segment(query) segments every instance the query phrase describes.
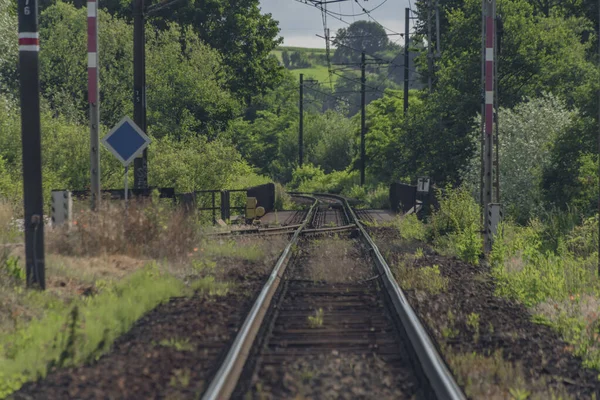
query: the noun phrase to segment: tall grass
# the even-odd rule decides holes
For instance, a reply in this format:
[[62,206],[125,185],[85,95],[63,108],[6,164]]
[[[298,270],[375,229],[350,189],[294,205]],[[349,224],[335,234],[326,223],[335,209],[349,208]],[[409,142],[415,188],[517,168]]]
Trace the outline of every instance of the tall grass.
[[463,188],[447,188],[444,193],[439,192],[439,208],[432,214],[430,222],[430,236],[436,246],[443,252],[453,254],[465,261],[477,265],[483,248],[480,231],[480,209],[467,189]]
[[105,204],[100,212],[82,211],[75,215],[72,225],[60,228],[50,234],[48,240],[49,249],[63,255],[78,256],[97,256],[105,254],[120,254],[138,258],[169,259],[176,259],[186,256],[197,243],[200,235],[199,225],[194,216],[157,200],[151,201],[131,201],[127,210],[122,203]]

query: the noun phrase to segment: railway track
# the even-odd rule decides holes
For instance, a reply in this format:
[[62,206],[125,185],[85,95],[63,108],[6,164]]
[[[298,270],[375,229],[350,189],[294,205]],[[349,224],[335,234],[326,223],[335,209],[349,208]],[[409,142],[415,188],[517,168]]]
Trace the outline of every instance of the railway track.
[[[412,398],[465,399],[464,395],[456,383],[409,305],[376,247],[345,200],[334,196],[318,195],[303,221],[283,253],[204,395],[203,399],[248,398],[294,398],[299,395],[320,398]],[[329,235],[329,239],[313,238],[317,235]]]

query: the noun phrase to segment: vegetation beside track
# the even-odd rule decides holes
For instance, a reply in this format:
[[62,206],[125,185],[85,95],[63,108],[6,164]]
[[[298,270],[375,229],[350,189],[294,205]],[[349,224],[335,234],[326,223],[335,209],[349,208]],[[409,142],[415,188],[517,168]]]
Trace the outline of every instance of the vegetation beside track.
[[[78,215],[70,229],[47,230],[47,290],[43,292],[25,290],[21,235],[16,227],[10,205],[0,204],[0,318],[0,398],[4,398],[27,382],[39,379],[59,369],[93,362],[110,350],[114,340],[129,330],[136,321],[150,310],[174,297],[187,296],[223,297],[243,279],[261,279],[281,248],[279,239],[264,239],[244,237],[233,239],[208,238],[192,214],[187,216],[159,202],[133,203],[129,207],[126,219],[122,206],[109,205],[98,215],[85,212]],[[242,266],[252,266],[251,271],[240,272]]]
[[[522,305],[529,322],[546,325],[562,338],[563,345],[551,351],[558,354],[565,352],[581,357],[583,366],[600,370],[600,351],[598,307],[600,303],[600,282],[597,276],[597,219],[591,217],[578,226],[579,216],[561,213],[547,214],[545,218],[534,219],[524,226],[509,221],[503,222],[487,264],[481,258],[482,243],[477,231],[479,224],[479,208],[467,189],[449,189],[441,196],[440,207],[425,223],[410,215],[399,219],[392,225],[397,237],[392,244],[384,244],[387,255],[395,260],[392,266],[400,284],[411,293],[415,302],[443,308],[443,296],[457,296],[447,290],[461,284],[466,287],[482,285],[478,291],[490,289],[495,297],[504,298]],[[551,394],[542,391],[555,378],[528,376],[529,360],[514,364],[507,360],[506,349],[499,354],[480,351],[485,340],[507,333],[502,326],[489,325],[482,313],[481,308],[476,312],[450,308],[431,325],[438,335],[449,363],[470,393],[483,396],[490,391],[490,382],[494,381],[513,397],[542,398]],[[544,336],[534,338],[525,336],[521,339],[536,346],[548,339]],[[456,265],[451,269],[466,270],[461,274],[450,271],[449,264]],[[456,345],[470,338],[476,343]],[[473,353],[465,353],[464,348],[479,349]],[[387,243],[384,235],[379,237],[379,242]],[[472,296],[467,289],[463,296]],[[545,354],[551,358],[557,354]],[[486,334],[488,339],[481,339]]]

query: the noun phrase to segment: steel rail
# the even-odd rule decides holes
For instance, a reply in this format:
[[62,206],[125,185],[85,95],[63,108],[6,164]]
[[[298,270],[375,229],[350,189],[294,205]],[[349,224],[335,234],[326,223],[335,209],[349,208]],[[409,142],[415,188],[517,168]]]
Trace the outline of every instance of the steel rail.
[[205,234],[208,236],[231,236],[247,234],[257,234],[280,233],[285,234],[292,233],[289,231],[293,231],[302,226],[302,224],[296,224],[287,226],[268,228],[262,228],[258,227],[245,229],[234,230],[219,232]]
[[229,350],[222,364],[203,396],[202,400],[220,400],[230,398],[236,386],[244,366],[274,295],[280,283],[287,266],[292,247],[297,243],[300,234],[310,219],[318,203],[315,198],[313,203],[307,214],[303,223],[295,232],[292,238],[283,251],[267,281],[254,304]]
[[426,377],[433,391],[438,399],[449,400],[465,400],[466,396],[454,378],[424,327],[409,303],[404,293],[396,281],[387,263],[374,242],[361,223],[345,198],[334,195],[314,194],[320,196],[335,198],[342,202],[349,211],[352,220],[358,228],[363,238],[372,250],[379,274],[401,322]]
[[323,234],[340,232],[350,230],[356,229],[358,227],[354,224],[347,224],[349,225],[345,225],[334,227],[329,227],[321,228],[307,229],[303,230],[302,233],[303,235],[312,234]]

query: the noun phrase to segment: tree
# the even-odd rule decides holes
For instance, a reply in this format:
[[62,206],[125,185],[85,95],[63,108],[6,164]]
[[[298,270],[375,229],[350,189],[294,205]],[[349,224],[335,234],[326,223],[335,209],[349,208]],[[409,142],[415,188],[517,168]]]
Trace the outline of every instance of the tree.
[[17,84],[16,67],[18,55],[17,20],[15,3],[9,0],[0,0],[0,93],[7,91],[11,91],[16,95]]
[[283,50],[282,55],[282,60],[285,67],[286,68],[290,68],[290,56],[288,51],[287,50]]
[[[503,108],[499,109],[500,129],[499,155],[500,159],[500,178],[502,202],[506,213],[522,223],[527,223],[529,219],[538,216],[545,207],[542,188],[543,172],[551,165],[551,150],[558,137],[569,128],[572,120],[579,115],[577,111],[568,110],[565,102],[552,95],[545,94],[538,98],[528,99],[510,109]],[[479,150],[471,161],[463,176],[463,180],[479,196],[479,188],[481,159]]]
[[[499,59],[499,101],[501,106],[511,108],[520,103],[524,97],[536,97],[543,92],[556,93],[570,106],[578,105],[598,80],[594,66],[588,59],[591,42],[581,40],[582,32],[590,27],[590,21],[581,17],[545,16],[536,14],[533,6],[524,0],[498,0],[498,8],[504,22],[504,31]],[[438,182],[460,183],[459,170],[465,167],[476,147],[470,137],[478,131],[475,117],[481,109],[481,2],[477,0],[466,0],[445,9],[446,24],[442,56],[438,63],[436,91],[426,98],[426,110],[418,110],[427,114],[429,118],[420,120],[423,126],[414,126],[415,131],[431,139],[425,144],[434,157],[430,162],[439,162],[441,168],[435,167]],[[437,138],[444,138],[445,145]]]
[[[227,88],[227,80],[219,54],[201,41],[191,28],[184,28],[171,23],[165,30],[157,31],[149,25],[147,47],[147,71],[148,131],[155,136],[172,135],[179,138],[189,135],[206,135],[213,138],[240,112],[239,105]],[[72,5],[60,2],[44,10],[40,19],[40,34],[44,43],[40,55],[42,92],[51,109],[71,121],[82,123],[87,122],[88,105],[87,100],[87,75],[86,26],[85,9],[77,9]],[[125,20],[113,17],[101,11],[99,17],[105,29],[100,29],[101,122],[107,126],[112,126],[125,115],[132,115],[131,91],[132,83],[132,28]]]
[[333,61],[337,63],[348,62],[360,62],[361,52],[364,51],[370,55],[376,55],[381,52],[392,50],[399,52],[399,47],[391,43],[386,33],[385,29],[375,22],[360,20],[353,23],[347,28],[342,28],[337,31],[335,40],[332,43],[337,47],[333,56]]
[[[272,18],[271,14],[261,14],[258,0],[198,0],[175,5],[159,11],[152,21],[158,28],[166,29],[169,23],[175,22],[184,27],[192,27],[199,37],[214,49],[221,53],[228,72],[227,77],[228,88],[249,104],[253,97],[277,86],[282,77],[282,68],[275,59],[270,57],[271,51],[281,44],[283,39],[278,37],[279,31],[278,23]],[[121,12],[128,12],[122,9]]]

